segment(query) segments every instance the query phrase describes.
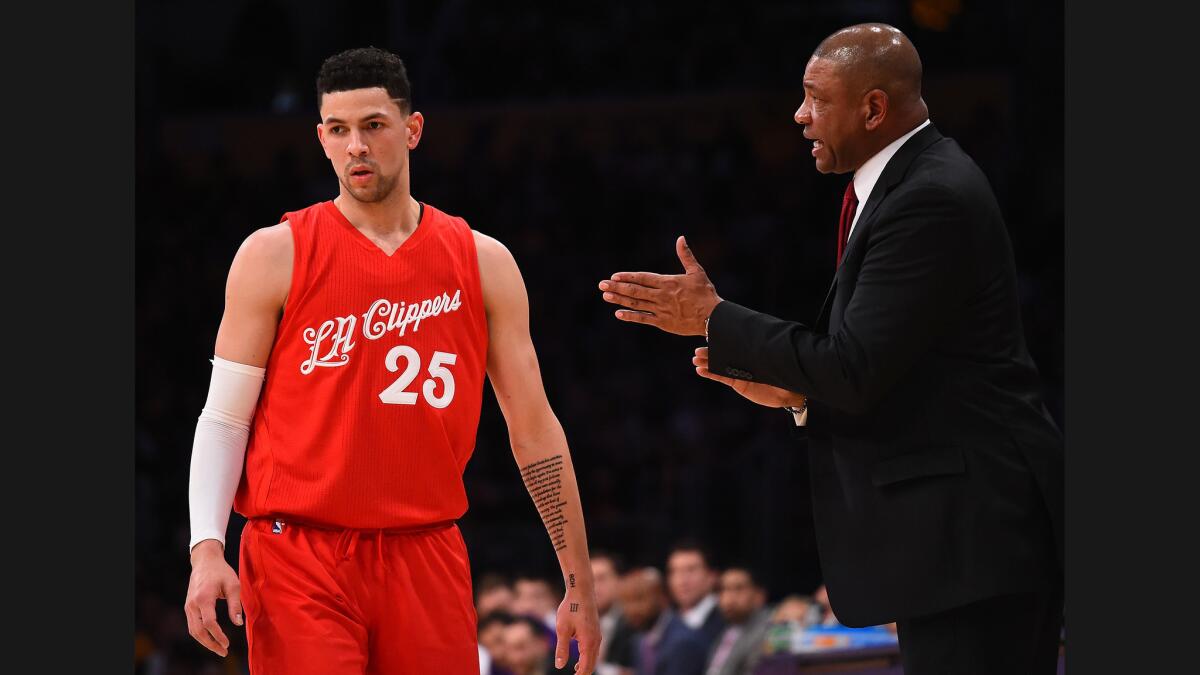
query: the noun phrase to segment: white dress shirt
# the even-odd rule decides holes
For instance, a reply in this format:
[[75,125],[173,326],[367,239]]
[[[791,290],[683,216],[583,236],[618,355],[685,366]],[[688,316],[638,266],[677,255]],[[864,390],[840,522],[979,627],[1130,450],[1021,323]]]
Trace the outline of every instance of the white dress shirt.
[[717,605],[717,599],[715,595],[710,593],[692,608],[680,614],[683,622],[691,628],[698,629],[703,625],[709,614]]
[[[879,151],[860,166],[855,172],[852,179],[856,198],[858,202],[847,239],[847,248],[863,208],[885,168],[887,164],[905,142],[922,129],[930,124],[929,118]],[[801,413],[794,415],[796,426],[806,426],[808,409]]]

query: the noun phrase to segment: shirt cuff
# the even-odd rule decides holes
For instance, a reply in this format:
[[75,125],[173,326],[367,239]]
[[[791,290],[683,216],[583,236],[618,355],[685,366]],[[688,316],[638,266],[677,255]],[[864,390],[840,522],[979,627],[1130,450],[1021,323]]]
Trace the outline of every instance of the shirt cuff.
[[792,413],[795,421],[795,425],[799,427],[807,425],[808,410],[806,407],[805,410],[798,414]]

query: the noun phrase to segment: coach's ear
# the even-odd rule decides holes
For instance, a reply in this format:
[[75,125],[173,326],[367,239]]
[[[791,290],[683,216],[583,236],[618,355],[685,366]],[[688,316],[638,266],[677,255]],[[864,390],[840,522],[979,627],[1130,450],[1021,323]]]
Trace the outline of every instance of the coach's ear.
[[407,146],[409,150],[415,149],[418,145],[423,132],[424,119],[422,113],[415,111],[406,118],[405,124],[408,134]]

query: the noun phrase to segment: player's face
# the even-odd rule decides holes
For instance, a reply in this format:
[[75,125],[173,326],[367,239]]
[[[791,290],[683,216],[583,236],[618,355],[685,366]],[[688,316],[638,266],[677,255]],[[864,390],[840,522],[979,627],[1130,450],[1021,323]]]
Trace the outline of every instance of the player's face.
[[856,170],[865,158],[861,157],[862,140],[865,130],[866,107],[861,97],[851,90],[844,78],[839,75],[836,64],[825,59],[813,58],[808,62],[803,79],[804,100],[794,115],[795,121],[804,127],[804,137],[813,141],[812,153],[818,171],[822,173],[844,173]]
[[692,608],[713,590],[716,581],[714,572],[707,567],[701,554],[694,551],[679,551],[669,557],[667,569],[667,583],[672,598],[678,606],[685,610]]
[[386,199],[406,176],[409,151],[417,146],[423,126],[423,118],[419,112],[405,114],[398,103],[381,86],[323,94],[321,102],[321,123],[317,126],[319,140],[339,179],[344,193],[361,202],[378,202]]

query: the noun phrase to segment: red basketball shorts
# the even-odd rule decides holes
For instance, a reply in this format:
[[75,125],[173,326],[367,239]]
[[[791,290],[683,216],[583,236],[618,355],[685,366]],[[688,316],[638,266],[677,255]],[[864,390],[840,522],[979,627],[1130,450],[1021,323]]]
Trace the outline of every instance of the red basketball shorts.
[[479,675],[475,616],[467,551],[459,529],[452,523],[417,532],[337,531],[257,518],[247,522],[241,538],[239,570],[251,675]]

